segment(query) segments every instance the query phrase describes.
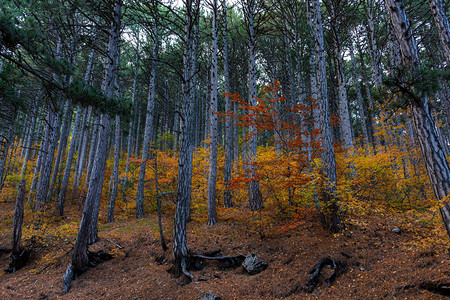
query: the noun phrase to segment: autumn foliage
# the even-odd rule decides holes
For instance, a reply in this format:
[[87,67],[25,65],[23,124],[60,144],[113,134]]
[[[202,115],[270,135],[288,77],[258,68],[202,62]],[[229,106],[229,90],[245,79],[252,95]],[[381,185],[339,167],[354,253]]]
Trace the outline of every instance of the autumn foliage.
[[[237,94],[224,94],[238,104],[238,113],[227,112],[220,115],[221,119],[232,118],[234,126],[239,126],[241,131],[251,125],[255,125],[261,139],[255,164],[263,202],[262,210],[250,215],[246,208],[248,202],[247,183],[252,179],[246,171],[249,164],[244,157],[233,163],[233,175],[228,187],[232,191],[234,208],[222,208],[225,188],[224,175],[224,148],[219,144],[218,161],[217,202],[219,221],[248,220],[252,230],[265,236],[291,230],[317,216],[315,197],[319,192],[324,179],[321,171],[321,152],[320,135],[314,123],[313,112],[317,105],[315,100],[311,98],[292,106],[281,93],[279,82],[261,88],[256,106],[251,106]],[[375,214],[397,218],[402,225],[418,232],[427,228],[433,231],[436,238],[417,239],[414,245],[424,247],[437,243],[445,243],[445,232],[441,226],[437,209],[439,204],[434,200],[416,142],[410,139],[404,123],[398,121],[399,115],[380,114],[376,129],[378,140],[382,142],[374,149],[366,149],[367,145],[345,151],[336,143],[336,155],[338,179],[337,192],[347,223],[358,223],[361,216]],[[163,212],[167,217],[174,213],[178,157],[178,152],[169,146],[174,137],[165,133],[151,146],[152,154],[147,164],[145,198],[144,205],[147,213],[157,213],[155,183],[157,179],[163,202]],[[55,216],[52,205],[48,205],[44,214],[45,224],[37,229],[33,225],[32,201],[27,203],[23,239],[44,245],[48,245],[75,238],[78,220],[86,193],[85,176],[80,187],[74,190],[70,181],[67,197],[69,204],[65,220]],[[117,221],[134,217],[138,170],[141,160],[137,156],[127,160],[124,152],[121,156],[119,172],[120,190],[116,205]],[[206,200],[209,140],[205,140],[202,147],[194,149],[193,165],[191,217],[198,222],[206,222],[207,214]],[[18,175],[23,162],[19,147],[12,147],[5,186],[0,190],[0,198],[4,202],[13,202],[16,192],[16,187],[20,179]],[[109,186],[113,165],[113,156],[107,162],[100,217],[101,222],[106,221],[106,210],[111,192]],[[36,157],[30,159],[26,175],[27,187],[31,185]],[[238,140],[240,151],[244,147],[249,135]],[[13,212],[3,212],[2,222],[11,218]],[[333,116],[333,124],[338,125],[338,119]],[[127,164],[130,171],[126,172]]]

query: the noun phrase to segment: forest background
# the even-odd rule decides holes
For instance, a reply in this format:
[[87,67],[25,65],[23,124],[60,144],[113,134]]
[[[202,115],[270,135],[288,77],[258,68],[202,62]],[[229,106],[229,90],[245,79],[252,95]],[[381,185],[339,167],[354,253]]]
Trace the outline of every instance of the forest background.
[[[8,273],[23,268],[32,251],[43,254],[42,248],[67,243],[64,291],[68,293],[73,279],[91,269],[94,259],[88,247],[99,241],[99,233],[114,222],[131,222],[135,218],[156,218],[155,230],[164,252],[172,246],[174,277],[194,278],[188,269],[193,252],[188,248],[189,227],[228,225],[247,223],[247,231],[257,234],[261,240],[314,224],[331,233],[329,239],[345,236],[353,227],[393,220],[411,235],[407,246],[417,250],[443,251],[449,246],[447,233],[450,229],[450,170],[448,162],[450,139],[450,95],[447,66],[450,60],[450,27],[446,13],[448,3],[440,0],[420,1],[261,0],[219,1],[215,0],[157,1],[4,1],[0,1],[0,172],[1,232],[5,252],[11,251]],[[40,257],[44,263],[51,254]]]

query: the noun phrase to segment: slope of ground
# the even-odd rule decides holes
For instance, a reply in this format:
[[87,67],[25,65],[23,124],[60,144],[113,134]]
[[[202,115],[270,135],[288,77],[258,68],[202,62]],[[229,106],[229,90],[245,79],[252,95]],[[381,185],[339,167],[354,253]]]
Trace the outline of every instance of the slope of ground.
[[[171,267],[172,252],[162,250],[157,229],[157,218],[151,214],[142,219],[137,220],[131,217],[124,217],[112,224],[100,223],[99,242],[91,246],[91,250],[105,250],[114,254],[115,258],[101,264],[77,278],[68,294],[62,295],[62,277],[69,262],[70,253],[76,230],[68,229],[67,237],[56,237],[58,231],[46,230],[56,240],[53,244],[42,239],[34,242],[35,249],[28,266],[13,274],[0,273],[0,298],[5,299],[201,299],[204,292],[218,295],[223,299],[305,299],[309,298],[328,299],[438,299],[442,296],[420,289],[420,283],[426,281],[450,282],[450,259],[447,242],[435,243],[432,247],[420,245],[422,240],[432,239],[433,230],[427,227],[419,228],[420,235],[414,230],[414,226],[407,226],[389,215],[373,214],[351,218],[344,234],[332,235],[322,229],[313,210],[306,210],[269,223],[251,221],[250,212],[245,208],[240,211],[231,209],[219,211],[219,223],[214,226],[206,226],[202,218],[198,218],[188,224],[188,244],[193,253],[201,253],[221,249],[223,255],[234,255],[255,253],[269,263],[269,267],[260,274],[250,276],[241,268],[220,270],[215,262],[209,262],[202,271],[191,271],[195,277],[193,283],[183,284],[183,278],[175,278],[166,271]],[[306,293],[303,288],[308,286],[309,271],[319,260],[326,257],[331,257],[345,262],[348,267],[346,273],[338,277],[333,286],[329,288],[323,281],[313,293]],[[10,217],[3,214],[0,225],[0,247],[9,247],[11,222],[5,221]],[[168,214],[164,216],[165,233],[171,250],[172,218]],[[8,254],[0,254],[0,266],[3,271],[8,265]],[[61,223],[76,225],[74,217],[53,223],[61,227]],[[0,203],[2,212],[10,211],[12,203]],[[395,227],[401,227],[402,233],[391,232]]]

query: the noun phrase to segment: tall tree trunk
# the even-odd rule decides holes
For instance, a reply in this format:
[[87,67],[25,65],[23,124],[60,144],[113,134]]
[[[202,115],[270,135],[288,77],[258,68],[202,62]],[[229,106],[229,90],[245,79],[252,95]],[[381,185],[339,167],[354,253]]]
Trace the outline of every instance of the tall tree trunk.
[[376,151],[376,145],[378,144],[378,140],[375,136],[374,117],[374,108],[370,89],[369,80],[367,76],[364,60],[363,53],[359,39],[356,39],[356,45],[358,50],[360,61],[362,79],[364,83],[365,91],[368,103],[368,120],[367,125],[370,142],[375,153]]
[[350,44],[350,54],[352,65],[353,77],[353,81],[354,81],[357,99],[358,109],[360,119],[361,127],[364,139],[366,146],[365,144],[366,149],[369,149],[370,142],[369,137],[367,126],[367,122],[364,110],[364,108],[362,100],[362,94],[360,88],[359,80],[359,76],[357,70],[355,58],[354,54],[354,50],[353,41],[350,41],[349,46]]
[[[26,172],[28,167],[28,163],[32,153],[32,149],[31,148],[34,142],[36,131],[36,126],[38,115],[38,106],[35,102],[33,105],[33,115],[31,121],[29,133],[29,138],[28,136],[27,142],[25,146],[25,154],[20,175],[22,180],[26,176]],[[36,100],[40,97],[38,96],[37,95]]]
[[[262,205],[259,188],[259,182],[257,179],[257,169],[256,165],[257,157],[257,130],[255,124],[250,124],[249,129],[248,154],[249,160],[248,173],[251,179],[251,180],[248,186],[249,200],[251,210],[255,211],[260,209]],[[255,47],[256,41],[254,23],[255,10],[254,1],[250,1],[247,3],[248,23],[249,45],[249,75],[248,73],[249,88],[248,103],[253,106],[257,105],[256,95],[257,97],[256,75],[255,54]]]
[[323,171],[326,178],[321,193],[321,197],[326,208],[324,224],[330,232],[338,232],[342,230],[343,225],[340,218],[340,211],[337,197],[336,196],[336,183],[337,179],[335,155],[333,145],[332,133],[330,121],[326,67],[323,32],[320,2],[319,0],[310,0],[313,6],[314,24],[314,33],[316,50],[317,72],[317,77],[320,112],[321,117],[320,122],[321,136],[323,152],[322,156],[323,166]]
[[[313,15],[314,7],[312,7],[310,1],[308,0],[307,11],[307,20],[308,26],[310,30],[313,34],[312,34],[309,47],[310,49],[309,64],[310,62],[310,80],[311,98],[312,98],[319,103],[318,95],[317,72],[316,57],[314,40],[314,36],[315,28],[313,22]],[[320,116],[319,107],[318,104],[314,110],[313,109],[314,129],[320,130],[320,121],[319,123]]]
[[218,98],[217,100],[218,94],[217,90],[218,88],[218,63],[217,59],[218,45],[217,24],[218,26],[218,9],[217,0],[212,0],[212,7],[213,18],[212,29],[212,43],[211,66],[211,80],[210,103],[208,112],[210,116],[210,144],[209,167],[208,179],[207,196],[207,210],[208,214],[207,223],[209,225],[213,225],[217,223],[216,200],[217,163],[218,124],[217,106]]
[[182,103],[182,112],[179,159],[178,164],[177,193],[176,208],[174,222],[174,234],[173,251],[175,260],[174,265],[174,273],[177,278],[183,274],[190,275],[186,270],[186,259],[189,253],[186,236],[186,223],[188,219],[191,194],[192,166],[192,156],[193,152],[192,141],[192,122],[194,118],[194,103],[193,95],[194,83],[193,72],[195,69],[196,59],[194,51],[195,37],[196,33],[194,28],[197,23],[199,15],[199,0],[186,0],[185,4],[186,8],[185,14],[184,63],[183,83],[182,90],[183,94]]
[[93,125],[93,132],[92,134],[90,146],[88,158],[87,171],[85,181],[85,185],[88,185],[90,181],[92,173],[94,159],[98,145],[99,139],[100,125],[101,116],[97,114],[94,118]]
[[45,122],[41,122],[43,123],[44,131],[43,137],[41,138],[41,142],[39,148],[38,155],[35,166],[31,185],[30,190],[30,194],[28,199],[28,203],[31,203],[32,197],[33,199],[33,194],[32,192],[36,189],[37,185],[42,162],[46,153],[46,149],[45,148],[47,143],[46,142],[48,139],[49,131],[49,127],[45,125]]
[[[98,150],[95,157],[91,180],[86,198],[85,204],[73,253],[71,262],[64,276],[64,283],[65,293],[69,290],[71,282],[76,275],[87,271],[89,262],[87,249],[91,232],[91,223],[97,219],[98,215],[93,216],[94,210],[94,206],[99,191],[101,193],[108,149],[109,134],[111,122],[111,117],[107,114],[103,114]],[[102,88],[107,98],[111,98],[113,94],[116,74],[118,66],[118,61],[121,21],[121,11],[122,3],[120,0],[116,0],[114,4],[114,10],[110,33],[108,48],[108,54],[105,63],[105,73]]]
[[0,160],[0,190],[1,190],[4,184],[5,178],[6,180],[7,170],[6,165],[9,149],[14,139],[14,129],[15,121],[17,117],[18,113],[18,108],[14,106],[14,111],[12,112],[12,116],[8,131],[7,137],[5,138],[5,142],[3,146],[1,155]]
[[443,52],[447,65],[450,64],[450,25],[447,17],[441,0],[429,0],[431,10],[434,20],[435,25],[438,31],[440,41]]
[[[90,107],[82,110],[84,111],[83,118],[81,125],[80,145],[78,153],[77,159],[74,178],[73,188],[74,192],[78,187],[79,182],[81,177],[84,170],[86,153],[87,151],[87,147],[89,135],[89,128],[88,124],[90,123],[91,119],[92,110],[92,106],[88,106]],[[93,47],[90,52],[85,74],[84,79],[84,86],[86,87],[89,83],[91,76],[94,59],[95,52]]]
[[36,220],[38,226],[40,223],[40,215],[45,204],[49,202],[47,197],[50,179],[54,158],[54,154],[56,147],[58,143],[58,139],[60,134],[61,118],[60,112],[56,112],[56,114],[51,111],[48,113],[55,122],[49,122],[50,129],[47,152],[45,160],[44,159],[39,176],[36,197],[35,210],[39,212]]
[[[128,177],[128,174],[130,170],[130,166],[129,161],[131,156],[133,141],[134,122],[136,121],[135,113],[134,115],[131,119],[130,117],[129,127],[129,131],[127,145],[127,156],[126,173],[126,177]],[[136,51],[135,70],[133,83],[132,98],[132,106],[135,111],[136,111],[136,94],[137,82],[139,63],[139,46]],[[126,181],[125,184],[126,186]]]
[[[233,143],[237,144],[236,138],[233,138],[233,132],[232,121],[231,117],[226,117],[225,122],[225,166],[224,179],[225,183],[224,200],[224,207],[232,207],[232,194],[228,183],[231,179],[232,166],[233,152]],[[227,20],[227,10],[226,1],[222,0],[223,22],[222,28],[223,32],[223,42],[224,86],[226,93],[230,93],[230,75],[229,71],[228,50]],[[233,109],[230,97],[225,97],[225,113],[228,114],[232,113]]]
[[86,164],[86,156],[88,151],[88,147],[90,127],[92,114],[92,110],[93,110],[92,106],[88,106],[90,107],[84,109],[85,113],[84,112],[83,120],[81,124],[81,140],[80,147],[78,153],[74,180],[73,185],[73,189],[74,191],[78,188],[81,181],[82,174],[84,171]]
[[118,180],[119,170],[120,148],[120,136],[121,130],[120,121],[120,117],[118,114],[115,119],[115,126],[114,149],[114,163],[112,175],[113,185],[111,193],[110,202],[108,207],[107,222],[109,223],[114,222],[114,211],[116,199],[118,191]]
[[80,124],[80,120],[82,112],[81,106],[79,106],[76,116],[74,126],[72,137],[70,144],[65,167],[64,172],[63,179],[61,184],[61,188],[58,196],[58,200],[56,208],[57,212],[59,216],[63,216],[64,212],[64,208],[65,196],[69,181],[70,173],[73,157],[75,152],[76,144],[78,139],[78,135]]
[[68,137],[72,120],[72,104],[71,100],[67,99],[65,104],[63,113],[62,118],[62,126],[60,140],[58,144],[57,153],[56,159],[54,164],[53,171],[48,191],[48,196],[47,196],[49,203],[54,195],[55,191],[54,192],[57,177],[60,172],[60,163],[64,154],[66,150],[67,142]]
[[[419,98],[411,93],[410,103],[415,130],[418,138],[430,181],[435,195],[438,201],[445,198],[450,193],[450,168],[446,158],[436,130],[435,124],[428,101],[427,97]],[[416,72],[421,63],[416,43],[409,25],[409,21],[405,11],[403,1],[399,0],[385,0],[385,4],[390,16],[391,21],[399,46],[402,59],[402,63],[405,68],[409,68],[411,72]],[[450,238],[450,204],[447,200],[442,208],[440,209],[444,224]]]
[[[158,29],[155,23],[153,30],[153,53],[151,66],[152,66],[150,77],[149,86],[149,90],[147,106],[145,127],[144,136],[143,147],[139,173],[137,194],[136,203],[136,217],[139,218],[143,217],[144,213],[144,205],[143,207],[144,197],[145,177],[147,161],[149,158],[149,150],[151,141],[151,137],[153,133],[154,127],[153,125],[154,121],[154,115],[156,96],[156,73],[158,53]],[[155,8],[155,14],[157,9]]]
[[27,142],[25,146],[25,155],[21,170],[20,179],[18,187],[18,191],[13,218],[13,230],[12,257],[19,255],[20,251],[21,251],[20,242],[22,234],[22,230],[24,211],[24,204],[26,189],[26,175],[28,164],[29,159],[31,155],[31,147],[33,143],[35,132],[35,128],[37,119],[38,109],[38,105],[34,102],[34,109],[29,132],[29,136]]
[[332,28],[333,32],[334,42],[334,47],[336,68],[338,83],[338,94],[339,102],[338,109],[340,122],[339,123],[340,132],[344,145],[344,149],[351,149],[353,145],[352,131],[350,117],[346,87],[346,82],[344,68],[344,57],[341,43],[339,26],[338,21],[338,16],[335,12],[339,8],[334,6],[336,2],[333,2],[330,7],[331,11],[331,16],[333,24]]
[[374,82],[376,87],[380,87],[382,83],[382,77],[380,69],[380,64],[379,60],[378,47],[376,41],[375,27],[372,6],[372,0],[363,1],[368,23],[367,28],[368,37],[369,41],[369,52],[371,60],[371,64],[373,72],[373,76]]
[[14,257],[14,255],[18,255],[21,251],[20,242],[22,234],[22,228],[24,213],[24,204],[26,185],[26,178],[21,178],[18,188],[18,195],[17,193],[15,208],[13,218],[13,235],[12,252],[11,257]]

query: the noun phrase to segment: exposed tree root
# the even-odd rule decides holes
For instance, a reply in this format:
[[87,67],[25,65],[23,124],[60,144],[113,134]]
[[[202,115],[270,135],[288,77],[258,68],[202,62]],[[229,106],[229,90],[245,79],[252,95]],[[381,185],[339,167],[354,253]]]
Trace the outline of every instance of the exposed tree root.
[[31,253],[31,251],[24,248],[23,248],[16,252],[12,252],[9,257],[9,265],[7,269],[6,268],[6,272],[11,273],[13,273],[25,266],[29,260]]
[[9,253],[13,250],[11,249],[0,247],[0,254],[7,253]]
[[[113,257],[112,255],[102,250],[101,250],[97,252],[92,252],[88,251],[88,265],[89,269],[91,269],[101,263],[112,259]],[[77,271],[74,268],[71,263],[67,269],[63,277],[63,282],[64,294],[65,294],[69,291],[71,283],[71,282],[84,272],[82,272]]]
[[173,274],[177,278],[184,274],[185,278],[182,284],[186,284],[191,282],[195,277],[188,271],[193,270],[202,270],[204,266],[204,260],[214,260],[218,262],[220,269],[235,268],[241,265],[245,259],[245,255],[229,256],[219,256],[221,251],[221,249],[209,252],[202,255],[198,254],[189,254],[187,257],[181,258],[180,264],[181,268],[177,270],[177,265],[175,261],[174,265],[167,271]]
[[188,269],[200,270],[203,269],[203,260],[214,260],[218,262],[220,269],[224,269],[240,267],[246,256],[242,255],[232,256],[219,256],[221,251],[220,249],[214,251],[206,253],[203,255],[198,254],[194,255],[190,255],[188,258],[189,262]]
[[187,276],[190,280],[193,280],[194,278],[194,276],[187,271],[187,265],[186,258],[183,257],[181,260],[181,266],[183,274]]
[[325,280],[329,288],[331,286],[338,275],[343,274],[346,270],[346,265],[344,262],[327,257],[327,258],[322,259],[311,269],[309,273],[312,274],[308,282],[308,292],[312,292],[316,288],[318,284],[321,271],[324,266],[330,266],[333,268],[333,272]]

